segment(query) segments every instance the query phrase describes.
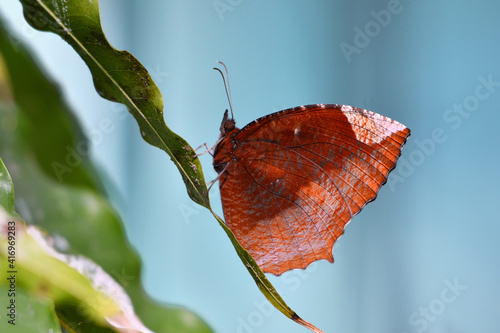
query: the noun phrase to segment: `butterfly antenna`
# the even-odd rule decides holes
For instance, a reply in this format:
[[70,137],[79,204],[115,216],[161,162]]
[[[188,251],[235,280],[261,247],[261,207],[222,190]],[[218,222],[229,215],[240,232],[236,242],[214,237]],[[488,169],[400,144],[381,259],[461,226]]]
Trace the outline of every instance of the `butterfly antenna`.
[[[230,89],[228,73],[226,65],[222,62],[221,61],[217,61],[217,63],[221,64],[224,68],[225,72],[225,77],[221,70],[218,68],[213,68],[216,70],[220,73],[223,79],[226,92],[231,112],[232,119],[234,119],[234,115],[233,110],[232,101]],[[226,83],[226,79],[227,77],[227,81]]]

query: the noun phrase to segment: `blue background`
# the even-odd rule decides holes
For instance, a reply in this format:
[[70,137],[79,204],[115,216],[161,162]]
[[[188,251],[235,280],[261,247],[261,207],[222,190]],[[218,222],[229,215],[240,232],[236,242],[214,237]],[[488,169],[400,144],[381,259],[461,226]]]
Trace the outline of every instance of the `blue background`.
[[[328,332],[498,332],[500,311],[499,222],[500,177],[497,127],[500,121],[500,3],[496,1],[457,2],[453,1],[395,0],[343,2],[339,1],[256,1],[234,0],[209,1],[101,0],[103,27],[113,46],[131,51],[148,69],[164,95],[166,124],[195,147],[205,142],[214,145],[224,110],[228,107],[220,75],[212,69],[220,59],[228,65],[237,125],[242,126],[261,116],[285,108],[314,103],[346,104],[368,109],[400,121],[413,131],[398,166],[376,200],[354,219],[334,248],[335,264],[319,261],[304,271],[292,271],[279,278],[269,277],[291,307],[301,316]],[[105,176],[114,201],[123,216],[130,241],[143,257],[145,289],[156,299],[189,307],[201,315],[218,332],[307,332],[269,306],[239,260],[227,237],[208,212],[189,200],[180,176],[166,154],[142,141],[133,120],[122,107],[102,99],[95,93],[89,71],[71,48],[54,35],[33,31],[23,19],[19,1],[3,0],[0,9],[20,38],[29,43],[51,74],[56,78],[93,142],[93,156]],[[201,157],[207,181],[216,177],[209,154]],[[101,122],[110,118],[115,126],[111,132],[102,132]],[[216,185],[211,193],[214,208],[221,213]]]

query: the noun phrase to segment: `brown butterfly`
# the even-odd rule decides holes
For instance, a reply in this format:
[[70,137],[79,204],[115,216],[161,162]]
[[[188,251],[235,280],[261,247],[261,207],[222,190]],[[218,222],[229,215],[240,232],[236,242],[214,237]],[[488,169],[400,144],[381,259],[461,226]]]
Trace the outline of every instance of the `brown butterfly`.
[[387,180],[388,174],[394,169],[402,148],[410,134],[410,130],[400,123],[370,111],[345,105],[319,104],[296,107],[274,113],[255,120],[241,129],[236,128],[234,118],[229,118],[227,109],[221,125],[221,135],[214,151],[213,165],[219,176],[220,191],[225,221],[240,243],[252,256],[264,272],[280,275],[290,269],[305,268],[315,260],[324,259],[333,262],[332,248],[335,241],[343,234],[346,224],[368,203],[375,199],[380,188]]

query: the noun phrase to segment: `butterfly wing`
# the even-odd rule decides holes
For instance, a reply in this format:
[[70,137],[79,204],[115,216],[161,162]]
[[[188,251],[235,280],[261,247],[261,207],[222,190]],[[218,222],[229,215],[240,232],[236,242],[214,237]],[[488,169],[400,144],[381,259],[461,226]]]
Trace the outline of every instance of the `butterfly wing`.
[[343,234],[345,225],[369,202],[375,199],[379,188],[386,182],[389,172],[393,169],[410,132],[405,126],[395,121],[367,110],[341,105],[309,105],[286,110],[263,117],[247,125],[232,138],[232,155],[220,177],[220,187],[223,209],[226,222],[244,248],[253,256],[263,271],[277,275],[295,268],[304,268],[316,260],[323,259],[333,262],[332,247],[337,238]]

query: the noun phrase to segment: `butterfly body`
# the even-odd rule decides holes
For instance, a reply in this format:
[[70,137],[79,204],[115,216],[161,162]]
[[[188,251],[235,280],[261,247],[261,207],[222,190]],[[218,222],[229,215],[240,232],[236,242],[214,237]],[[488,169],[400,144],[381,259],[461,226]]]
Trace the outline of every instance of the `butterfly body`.
[[291,269],[304,268],[314,261],[324,259],[333,262],[332,248],[335,241],[344,231],[345,225],[369,202],[374,200],[380,187],[386,182],[388,173],[394,168],[402,147],[411,132],[404,125],[370,111],[343,105],[319,104],[303,106],[285,110],[257,119],[241,129],[237,128],[233,119],[229,119],[226,111],[221,127],[221,136],[214,152],[214,168],[218,172],[222,203],[226,222],[244,248],[253,256],[263,271],[279,275]]

